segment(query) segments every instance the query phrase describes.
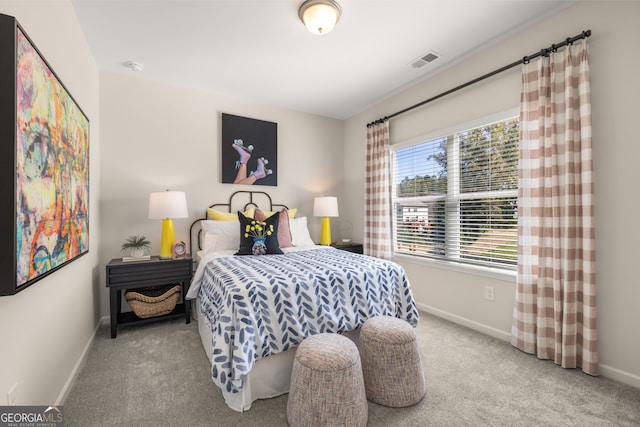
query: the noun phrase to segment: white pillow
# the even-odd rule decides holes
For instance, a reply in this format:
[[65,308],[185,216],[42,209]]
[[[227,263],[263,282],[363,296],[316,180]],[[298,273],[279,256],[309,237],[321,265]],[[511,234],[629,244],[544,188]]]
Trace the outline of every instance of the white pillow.
[[315,245],[314,241],[311,239],[309,231],[307,225],[307,217],[300,217],[298,218],[290,218],[289,220],[290,230],[292,238],[292,244],[297,247],[304,246],[311,246]]
[[203,250],[205,254],[218,251],[229,250],[237,250],[239,246],[240,236],[240,225],[238,220],[226,221],[204,220],[201,221],[201,225],[203,236]]

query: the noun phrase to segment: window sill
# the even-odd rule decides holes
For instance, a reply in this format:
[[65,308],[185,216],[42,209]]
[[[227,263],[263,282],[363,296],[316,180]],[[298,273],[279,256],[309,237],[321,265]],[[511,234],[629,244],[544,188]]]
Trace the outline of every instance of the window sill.
[[515,271],[497,269],[458,263],[450,261],[438,260],[401,254],[394,254],[394,260],[401,262],[406,262],[418,265],[455,271],[467,274],[481,276],[509,282],[516,283],[517,279],[517,272]]

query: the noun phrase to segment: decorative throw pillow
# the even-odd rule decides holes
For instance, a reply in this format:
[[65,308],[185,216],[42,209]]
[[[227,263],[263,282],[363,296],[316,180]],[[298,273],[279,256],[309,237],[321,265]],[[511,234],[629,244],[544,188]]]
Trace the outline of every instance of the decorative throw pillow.
[[312,246],[316,245],[311,238],[307,225],[307,217],[296,218],[290,219],[290,229],[292,237],[292,244],[297,247]]
[[234,255],[254,255],[277,254],[283,254],[279,247],[277,234],[279,222],[280,213],[267,218],[266,221],[260,221],[247,217],[238,210],[238,217],[240,225],[240,244],[238,252]]
[[[297,212],[297,208],[288,209],[286,208],[282,208],[286,210],[289,218],[295,218]],[[275,213],[277,212],[273,211],[263,211],[263,213],[267,216],[265,217],[269,217]],[[245,215],[248,216],[247,213],[247,211],[245,211]],[[253,217],[254,217],[254,215],[250,215]]]
[[[287,209],[283,208],[279,213],[279,222],[277,234],[278,241],[280,249],[281,248],[293,247],[289,223],[290,214],[288,213]],[[270,215],[258,209],[255,210],[254,219],[261,221],[266,221],[270,217],[278,214],[277,212]]]
[[[238,220],[238,215],[235,213],[230,213],[224,212],[211,208],[207,208],[207,220],[226,221],[233,221]],[[254,209],[256,208],[251,207],[243,212],[245,216],[253,218]]]
[[[237,219],[233,221],[226,221],[202,220],[201,225],[203,242],[202,247],[205,253],[228,250],[237,250],[240,235],[239,228],[239,222]],[[234,216],[238,217],[235,213]]]

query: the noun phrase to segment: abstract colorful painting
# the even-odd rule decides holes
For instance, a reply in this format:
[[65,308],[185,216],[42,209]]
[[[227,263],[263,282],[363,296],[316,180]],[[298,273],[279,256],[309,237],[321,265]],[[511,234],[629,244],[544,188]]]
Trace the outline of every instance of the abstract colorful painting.
[[[15,49],[15,191],[12,203],[15,207],[15,292],[19,291],[63,265],[88,252],[89,242],[89,121],[66,89],[20,27],[16,24]],[[2,288],[2,294],[11,293]],[[3,193],[2,198],[10,196]]]

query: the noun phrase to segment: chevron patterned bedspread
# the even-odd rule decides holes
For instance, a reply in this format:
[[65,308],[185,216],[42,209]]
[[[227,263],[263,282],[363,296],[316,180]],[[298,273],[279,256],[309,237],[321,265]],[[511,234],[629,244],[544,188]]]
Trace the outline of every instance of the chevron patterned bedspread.
[[213,335],[212,375],[214,382],[222,389],[233,393],[242,389],[245,377],[257,360],[286,350],[297,345],[307,336],[323,332],[342,332],[359,328],[367,318],[377,315],[389,315],[404,319],[415,327],[418,320],[418,312],[404,269],[396,263],[331,248],[318,248],[287,253],[283,255],[255,256],[224,256],[207,261],[203,270],[199,293],[201,308],[214,328]]

